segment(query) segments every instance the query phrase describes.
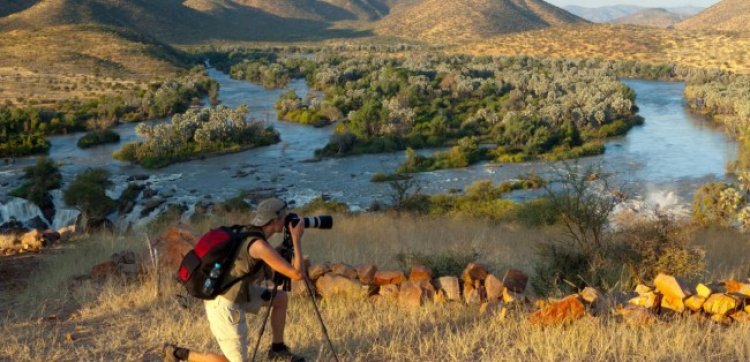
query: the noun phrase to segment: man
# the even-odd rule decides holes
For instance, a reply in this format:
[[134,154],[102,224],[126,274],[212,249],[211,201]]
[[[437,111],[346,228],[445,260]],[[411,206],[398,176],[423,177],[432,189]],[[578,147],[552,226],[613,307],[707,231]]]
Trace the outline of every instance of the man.
[[[268,238],[277,233],[282,232],[287,214],[287,204],[276,197],[260,202],[251,225],[262,232],[265,238],[249,237],[241,246],[227,280],[245,276],[241,282],[235,284],[215,299],[204,302],[211,331],[219,344],[223,355],[219,355],[194,351],[168,344],[164,347],[165,361],[173,362],[184,360],[193,362],[214,361],[243,362],[248,361],[248,333],[245,312],[257,314],[262,304],[268,307],[271,297],[271,291],[253,284],[262,274],[259,264],[263,262],[274,270],[294,280],[302,280],[304,271],[304,265],[300,243],[304,230],[304,223],[300,222],[289,230],[293,241],[294,257],[291,265],[267,242]],[[288,302],[288,296],[284,291],[278,291],[270,306],[271,312],[272,345],[268,353],[269,359],[299,362],[305,360],[301,357],[292,354],[284,343],[284,332]]]

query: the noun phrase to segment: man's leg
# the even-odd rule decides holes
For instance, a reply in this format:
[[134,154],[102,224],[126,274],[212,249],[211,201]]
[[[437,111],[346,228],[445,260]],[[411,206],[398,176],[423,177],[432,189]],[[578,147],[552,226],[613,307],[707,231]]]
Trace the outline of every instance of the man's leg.
[[287,293],[283,291],[279,291],[273,301],[271,313],[272,340],[273,344],[284,343],[284,336],[286,316],[288,305],[288,297]]

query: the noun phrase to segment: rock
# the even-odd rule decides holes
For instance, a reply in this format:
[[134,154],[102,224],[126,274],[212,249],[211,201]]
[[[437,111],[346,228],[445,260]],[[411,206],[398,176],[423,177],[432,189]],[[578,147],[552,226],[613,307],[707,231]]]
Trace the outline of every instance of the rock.
[[43,232],[44,244],[48,245],[56,243],[60,240],[61,236],[59,232],[53,231],[48,231],[50,230]]
[[667,309],[674,311],[678,313],[682,313],[685,309],[685,305],[683,300],[677,298],[669,295],[663,295],[660,304],[662,308]]
[[92,279],[97,280],[101,280],[105,279],[110,276],[115,274],[119,270],[116,264],[110,260],[96,265],[91,268],[90,275]]
[[317,280],[315,284],[319,294],[325,298],[336,296],[342,296],[356,298],[366,297],[367,291],[363,290],[362,286],[358,281],[352,280],[343,276],[329,272]]
[[347,264],[341,263],[336,263],[331,266],[331,272],[342,276],[351,279],[358,279],[358,275],[357,270],[353,267]]
[[461,301],[461,292],[458,278],[453,276],[444,276],[436,279],[436,285],[438,289],[444,292],[445,296],[448,301]]
[[148,180],[150,176],[146,174],[137,174],[135,175],[130,176],[125,180],[128,182],[139,181],[143,181]]
[[373,264],[365,264],[357,267],[357,274],[359,279],[361,283],[365,285],[369,285],[373,284],[374,280],[375,273],[377,272],[377,266]]
[[166,270],[174,272],[178,270],[183,257],[194,247],[198,239],[195,233],[186,227],[174,226],[168,229],[165,233],[152,242],[152,248],[158,250],[159,260],[159,264]]
[[308,275],[311,281],[315,281],[327,273],[331,271],[331,267],[329,263],[324,263],[322,264],[316,264],[307,269],[308,273]]
[[409,307],[420,307],[424,302],[425,298],[423,289],[415,282],[411,281],[407,281],[403,283],[402,282],[398,296],[399,304]]
[[388,284],[390,285],[384,285],[380,287],[379,291],[379,295],[383,297],[385,299],[394,300],[398,298],[399,296],[399,288],[398,286],[393,284]]
[[644,293],[636,297],[629,300],[628,303],[629,304],[646,308],[654,308],[659,305],[661,300],[660,296],[653,292],[647,292],[649,293]]
[[529,317],[529,321],[533,324],[542,325],[555,325],[570,322],[582,318],[585,314],[585,307],[578,295],[571,295],[557,302],[551,304],[545,308],[534,313]]
[[124,252],[114,253],[111,257],[112,262],[119,265],[120,264],[135,264],[136,262],[136,257],[134,252],[130,251],[122,251]]
[[492,274],[489,274],[485,280],[484,284],[487,295],[487,299],[490,303],[492,302],[501,300],[503,295],[504,284]]
[[584,301],[590,304],[594,304],[601,299],[601,295],[596,289],[589,287],[585,287],[579,294],[579,295],[582,299]]
[[148,199],[153,197],[157,195],[158,193],[157,191],[149,187],[143,189],[142,194],[144,199]]
[[432,279],[433,273],[431,269],[424,266],[418,265],[412,267],[409,277],[410,281],[418,282],[419,281],[428,280],[428,281]]
[[24,226],[23,223],[14,219],[12,219],[0,225],[0,234],[22,234],[30,230]]
[[45,244],[44,243],[44,237],[43,233],[35,229],[22,235],[19,240],[23,249],[28,250],[41,250]]
[[504,303],[509,304],[519,302],[524,302],[525,298],[522,294],[513,292],[506,287],[506,288],[503,289],[503,299],[502,297]]
[[724,282],[727,293],[735,293],[739,294],[743,296],[750,297],[750,284],[741,282],[734,280],[728,280]]
[[514,269],[509,269],[504,276],[502,281],[504,286],[511,291],[515,293],[522,293],[524,292],[528,282],[528,276],[520,270]]
[[653,290],[652,288],[642,284],[638,284],[635,289],[635,292],[639,295],[645,295],[650,293],[654,291]]
[[713,290],[708,286],[702,283],[701,283],[696,286],[696,294],[704,299],[710,297],[710,296],[713,292]]
[[744,311],[740,311],[732,314],[730,316],[734,321],[744,323],[750,323],[750,313]]
[[144,203],[143,208],[140,213],[140,217],[145,217],[152,213],[152,212],[160,206],[165,203],[166,200],[165,200],[161,198],[155,198],[148,200]]
[[656,317],[650,309],[631,305],[624,308],[619,309],[617,313],[622,316],[623,320],[626,324],[638,326],[652,325],[658,322]]
[[725,315],[719,314],[713,314],[715,315],[711,315],[710,319],[717,323],[724,325],[730,325],[732,321],[733,320],[729,317]]
[[654,280],[656,289],[662,294],[672,303],[681,302],[687,297],[693,294],[685,285],[683,282],[672,276],[661,273]]
[[482,293],[482,289],[471,288],[473,289],[465,290],[464,294],[465,302],[465,303],[469,305],[479,305],[483,302]]
[[685,306],[689,309],[694,312],[699,312],[702,308],[702,307],[706,300],[707,299],[698,295],[694,295],[692,296],[687,298],[684,302]]
[[703,310],[710,314],[724,316],[737,307],[738,301],[737,299],[731,296],[724,294],[717,293],[711,295],[705,302],[703,305]]
[[70,240],[72,237],[78,234],[78,229],[76,225],[74,224],[75,225],[71,225],[64,227],[60,228],[57,232],[59,233],[60,237],[60,241],[63,242]]
[[403,283],[406,279],[404,273],[400,271],[379,271],[376,272],[373,280],[376,285],[383,286],[381,285],[395,284],[397,285]]
[[489,273],[485,267],[481,265],[472,262],[467,265],[464,270],[462,274],[462,279],[466,285],[466,283],[474,284],[472,283],[477,280],[481,281],[485,280]]

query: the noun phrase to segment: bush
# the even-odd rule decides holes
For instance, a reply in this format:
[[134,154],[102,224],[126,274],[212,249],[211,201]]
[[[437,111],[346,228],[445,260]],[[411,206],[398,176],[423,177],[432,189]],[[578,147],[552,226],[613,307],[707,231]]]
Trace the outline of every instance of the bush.
[[12,196],[23,198],[29,200],[41,208],[43,211],[53,207],[51,195],[49,193],[50,190],[60,188],[62,177],[56,164],[51,160],[45,157],[40,157],[36,159],[36,164],[25,168],[23,177],[26,182],[9,194]]
[[735,219],[736,213],[740,204],[740,195],[734,188],[727,184],[718,182],[703,184],[697,191],[694,196],[692,205],[693,219],[698,225],[705,226],[714,225],[725,226],[731,226]]
[[520,203],[516,208],[514,218],[523,225],[529,227],[536,227],[544,225],[552,225],[558,222],[560,215],[556,213],[552,203],[548,198],[539,198],[528,202]]
[[64,192],[63,197],[66,204],[78,208],[86,219],[91,220],[103,220],[106,216],[116,205],[115,201],[110,198],[106,195],[105,188],[110,185],[109,176],[109,172],[103,169],[90,169],[76,176],[75,178]]
[[110,143],[116,143],[120,141],[120,135],[113,130],[107,130],[90,132],[85,135],[78,140],[77,145],[80,148],[84,149],[92,147],[98,145]]
[[349,206],[345,203],[332,200],[327,200],[322,197],[317,197],[309,202],[305,205],[301,207],[296,209],[297,213],[303,216],[310,215],[321,212],[330,213],[344,214],[349,212]]

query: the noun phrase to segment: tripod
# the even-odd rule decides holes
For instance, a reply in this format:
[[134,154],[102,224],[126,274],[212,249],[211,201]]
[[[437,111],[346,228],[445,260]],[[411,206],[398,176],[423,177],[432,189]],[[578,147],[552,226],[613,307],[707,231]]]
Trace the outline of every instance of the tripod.
[[[274,300],[280,287],[287,292],[291,291],[291,280],[288,278],[274,271],[273,276],[274,285],[271,291],[271,297],[269,301],[269,306],[266,311],[253,352],[252,362],[256,361],[257,352],[269,318]],[[315,311],[316,316],[329,348],[336,362],[339,362],[337,355],[318,307],[316,298],[311,285],[311,283],[306,271],[302,273],[303,275],[303,281]],[[286,226],[284,229],[284,239],[278,250],[281,256],[291,264],[294,254],[291,237]]]

